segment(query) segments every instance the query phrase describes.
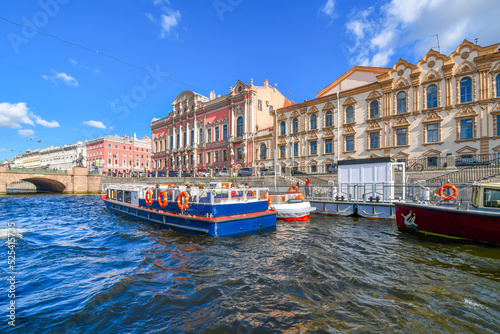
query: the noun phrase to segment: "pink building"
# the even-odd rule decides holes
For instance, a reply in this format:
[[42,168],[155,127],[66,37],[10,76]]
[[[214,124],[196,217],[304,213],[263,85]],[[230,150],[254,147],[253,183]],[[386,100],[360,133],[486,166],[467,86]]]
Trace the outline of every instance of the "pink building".
[[97,170],[101,170],[105,172],[112,172],[116,171],[121,173],[128,174],[134,171],[141,171],[146,172],[150,169],[151,140],[146,136],[140,139],[125,136],[121,137],[114,135],[91,140],[85,142],[86,148],[86,157],[87,167]]
[[243,167],[272,166],[272,160],[271,149],[274,148],[273,137],[268,135],[269,129],[273,129],[274,119],[270,112],[291,104],[275,87],[269,86],[267,79],[262,86],[254,86],[252,79],[250,85],[237,81],[228,94],[216,97],[214,92],[210,92],[209,98],[188,90],[180,93],[172,103],[173,110],[166,117],[159,119],[154,118],[151,125],[152,139],[152,168],[156,170],[164,170],[193,171],[199,168],[208,168],[214,171],[232,168],[236,170]]

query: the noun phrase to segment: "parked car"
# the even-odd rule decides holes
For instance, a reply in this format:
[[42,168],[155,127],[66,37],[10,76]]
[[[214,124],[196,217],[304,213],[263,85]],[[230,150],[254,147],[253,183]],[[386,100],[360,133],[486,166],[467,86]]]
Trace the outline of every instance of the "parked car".
[[455,162],[455,166],[459,167],[462,166],[473,166],[488,165],[492,164],[488,161],[480,161],[473,158],[457,158]]
[[252,168],[245,167],[243,168],[242,168],[238,171],[237,176],[241,177],[244,176],[252,176],[253,173]]
[[132,172],[130,176],[133,177],[138,177],[139,175],[139,171],[135,171],[133,172]]
[[158,171],[157,173],[157,177],[166,177],[166,173],[162,171]]
[[223,169],[225,170],[222,170],[215,174],[217,175],[214,176],[219,177],[229,177],[229,171],[227,169]]
[[197,176],[200,177],[209,177],[210,175],[209,171],[205,168],[199,168],[197,171]]
[[304,175],[307,174],[299,170],[293,169],[292,168],[291,174],[294,175]]
[[192,173],[188,172],[189,171],[185,171],[182,173],[182,177],[192,177]]
[[338,171],[338,166],[336,164],[332,164],[327,167],[327,173],[337,173]]
[[178,171],[172,170],[168,172],[168,177],[178,177],[179,173]]
[[270,169],[264,168],[262,169],[260,169],[257,173],[258,176],[272,175],[276,174],[273,172],[275,171]]

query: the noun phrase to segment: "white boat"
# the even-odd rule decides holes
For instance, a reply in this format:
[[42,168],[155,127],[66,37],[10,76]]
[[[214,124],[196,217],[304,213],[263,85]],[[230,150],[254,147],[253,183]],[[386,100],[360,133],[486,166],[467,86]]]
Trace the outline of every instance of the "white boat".
[[294,189],[297,190],[296,186],[292,186],[289,193],[270,193],[269,197],[271,201],[271,208],[274,208],[277,212],[277,219],[287,221],[307,221],[310,217],[310,213],[316,210],[316,208],[311,206],[310,202],[305,200],[304,196],[299,192],[290,192]]

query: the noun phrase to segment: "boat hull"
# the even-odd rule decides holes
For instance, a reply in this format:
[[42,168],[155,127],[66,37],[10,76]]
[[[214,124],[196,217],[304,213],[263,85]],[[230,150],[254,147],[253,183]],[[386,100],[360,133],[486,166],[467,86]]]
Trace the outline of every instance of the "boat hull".
[[492,211],[468,210],[464,210],[453,207],[446,207],[407,203],[400,203],[395,203],[396,209],[396,219],[398,228],[425,234],[453,238],[463,239],[500,245],[500,213]]
[[312,208],[309,202],[301,202],[297,203],[288,203],[272,204],[273,208],[277,211],[277,219],[285,221],[307,221],[310,217],[310,213],[317,209],[313,207]]
[[104,201],[108,210],[133,218],[151,222],[163,226],[168,227],[183,233],[196,234],[214,236],[225,236],[238,235],[244,233],[252,233],[264,230],[276,228],[276,211],[272,210],[268,210],[242,214],[236,214],[214,217],[199,216],[177,212],[172,212],[128,204],[107,199]]

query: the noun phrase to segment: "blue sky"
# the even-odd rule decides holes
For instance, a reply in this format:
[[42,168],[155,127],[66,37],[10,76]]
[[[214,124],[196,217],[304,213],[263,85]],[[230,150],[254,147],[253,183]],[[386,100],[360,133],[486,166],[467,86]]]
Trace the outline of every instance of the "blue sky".
[[307,1],[280,1],[219,0],[201,1],[132,0],[112,1],[42,0],[38,1],[1,1],[0,9],[0,159],[12,157],[27,150],[69,144],[112,134],[150,135],[149,125],[153,117],[164,117],[171,109],[171,102],[182,91],[188,89],[207,96],[211,90],[223,96],[237,80],[261,85],[266,78],[295,103],[314,98],[317,92],[355,65],[390,67],[400,58],[416,64],[430,48],[437,49],[437,33],[441,52],[448,56],[464,38],[484,46],[500,42],[500,2],[496,0],[421,0],[351,1],[329,0]]

